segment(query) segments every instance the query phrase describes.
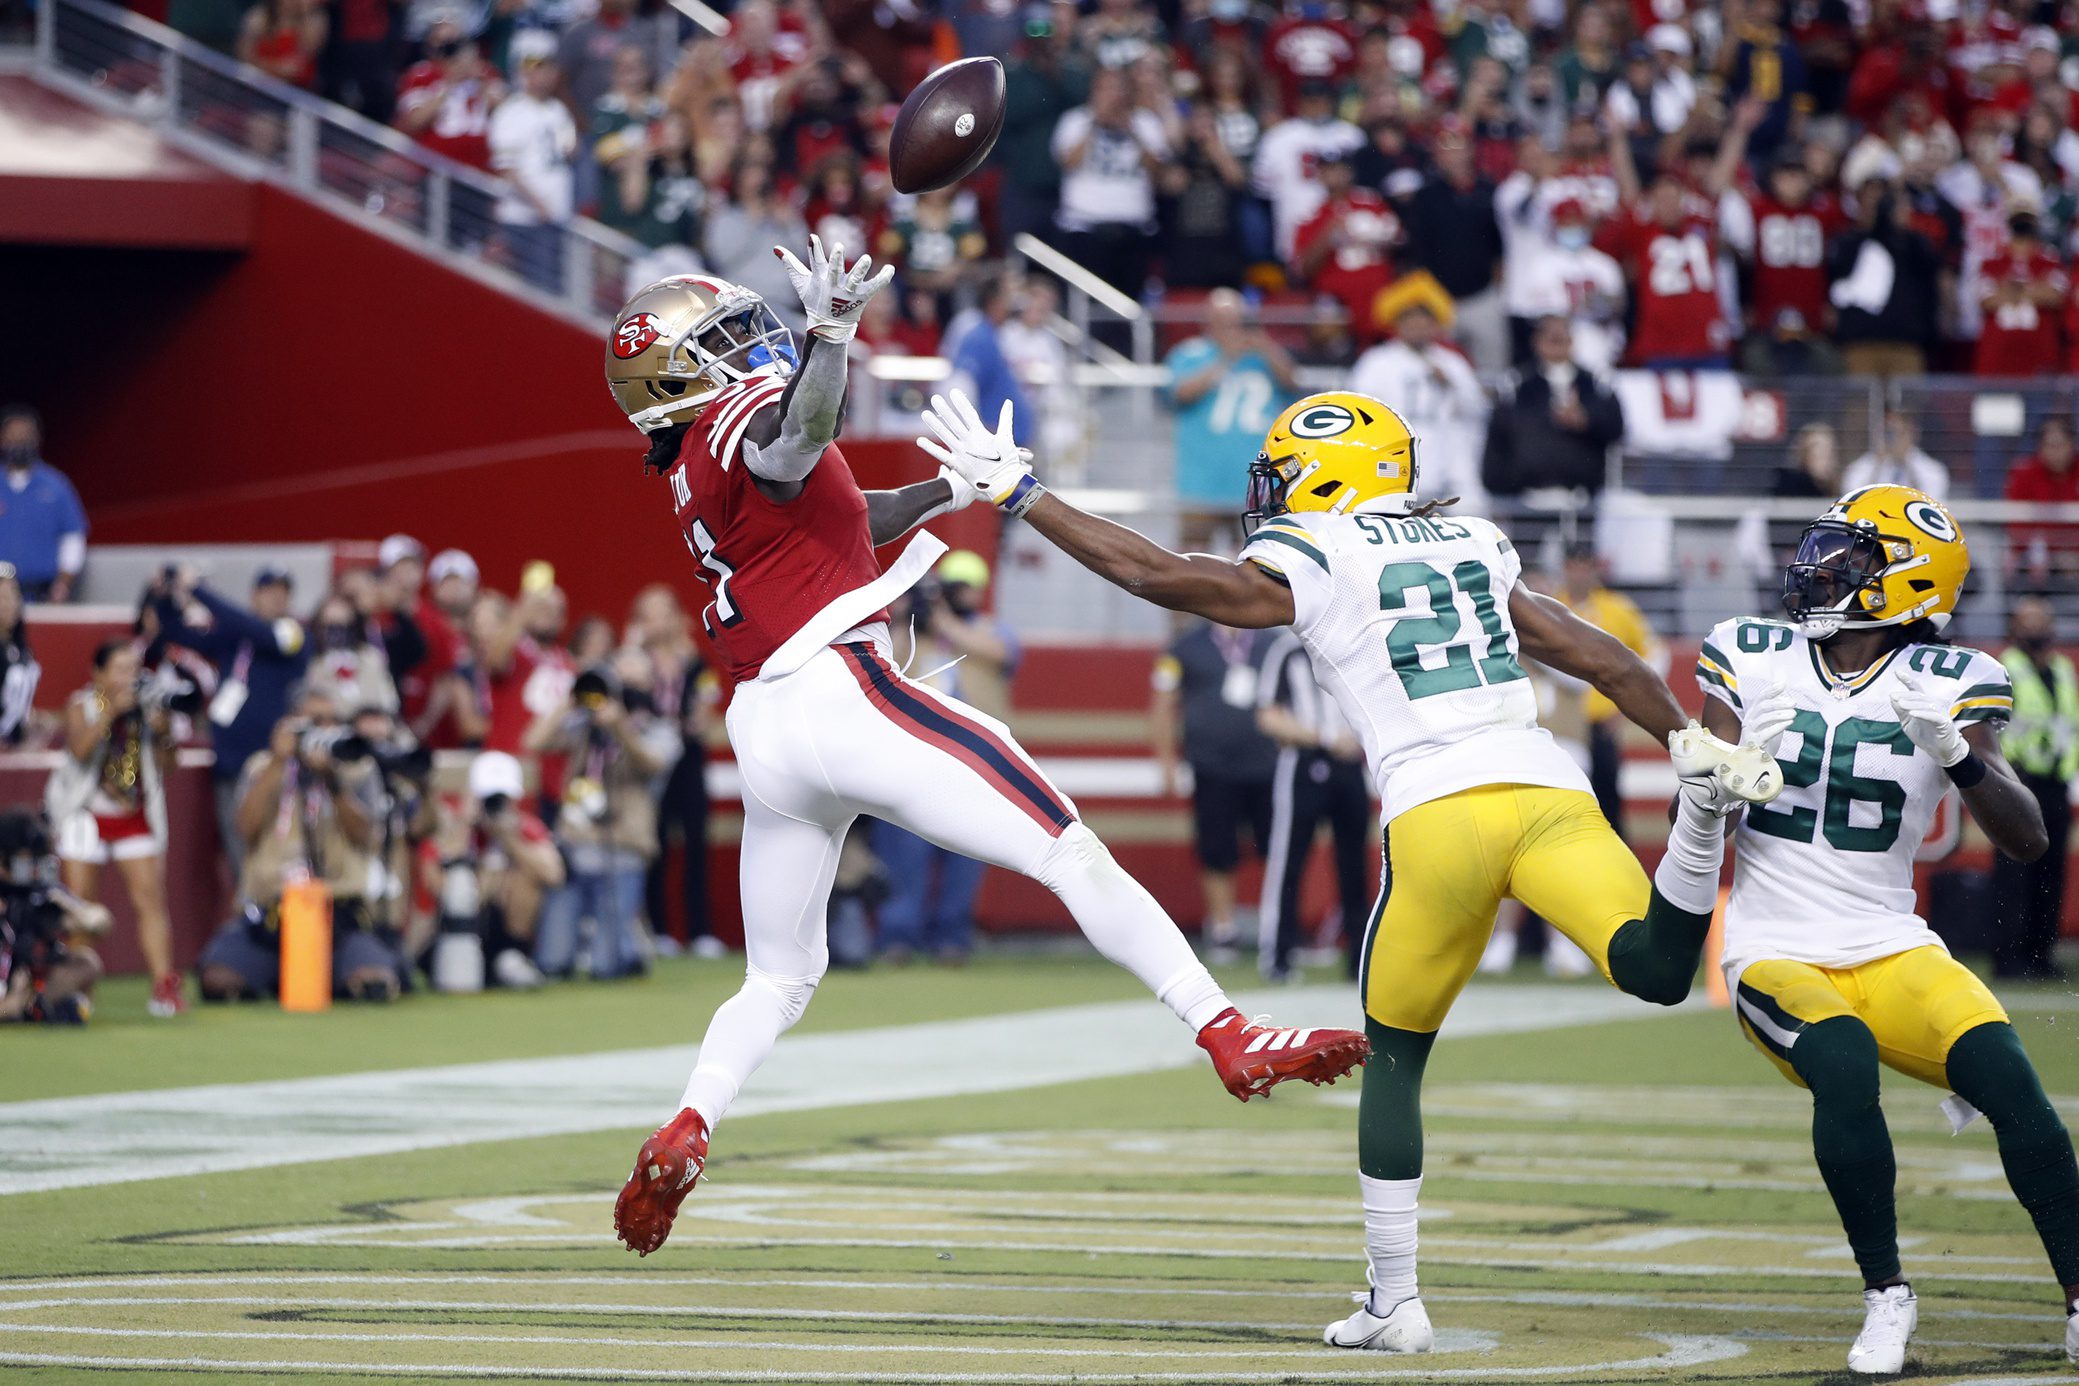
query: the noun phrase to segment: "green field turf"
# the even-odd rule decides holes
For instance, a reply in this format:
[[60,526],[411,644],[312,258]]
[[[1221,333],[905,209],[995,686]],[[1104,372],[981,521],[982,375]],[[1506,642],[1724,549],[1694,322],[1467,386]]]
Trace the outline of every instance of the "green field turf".
[[[1638,1009],[1620,1020],[1442,1039],[1430,1068],[1423,1284],[1441,1347],[1430,1359],[1335,1354],[1317,1336],[1363,1282],[1354,1174],[1354,1083],[1238,1105],[1198,1066],[1009,1091],[732,1116],[716,1138],[710,1172],[663,1251],[641,1261],[612,1242],[609,1205],[644,1127],[0,1196],[0,1375],[22,1380],[397,1379],[461,1378],[830,1382],[1845,1381],[1844,1350],[1859,1323],[1858,1281],[1809,1157],[1806,1100],[1742,1042],[1725,1012]],[[566,987],[543,995],[434,998],[305,1018],[252,1007],[148,1025],[135,986],[111,985],[91,1030],[7,1034],[1,1101],[623,1050],[690,1042],[737,975],[730,965],[681,962],[639,985]],[[1924,1381],[2067,1381],[2056,1298],[2027,1220],[2007,1195],[1989,1130],[1949,1136],[1931,1090],[1887,1074],[1886,1107],[1898,1143],[1905,1256],[1923,1303],[1910,1371]],[[830,978],[797,1037],[1137,998],[1132,980],[1080,955]],[[2079,999],[2062,991],[2012,990],[2005,999],[2069,1121],[2079,1117]],[[1477,986],[1467,1002],[1527,1023],[1588,997],[1600,983]],[[129,1132],[112,1100],[105,1139],[141,1164],[179,1155],[179,1124]],[[345,1105],[333,1132],[351,1134],[381,1114]],[[0,1108],[0,1123],[32,1127],[43,1108]],[[658,1119],[676,1099],[675,1081],[655,1093]]]

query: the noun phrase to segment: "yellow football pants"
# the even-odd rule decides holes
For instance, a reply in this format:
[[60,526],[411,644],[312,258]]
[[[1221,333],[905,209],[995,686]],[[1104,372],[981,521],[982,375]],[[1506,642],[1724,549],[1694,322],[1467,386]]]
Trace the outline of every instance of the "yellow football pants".
[[1372,921],[1360,974],[1365,1013],[1379,1024],[1420,1033],[1435,1032],[1483,956],[1502,899],[1516,898],[1584,950],[1607,981],[1609,940],[1626,923],[1644,916],[1652,888],[1637,858],[1616,834],[1589,793],[1534,786],[1495,785],[1466,790],[1415,807],[1392,820],[1387,834],[1392,868],[1391,889]]
[[1736,1009],[1743,1032],[1790,1081],[1805,1086],[1790,1063],[1790,1051],[1803,1028],[1837,1016],[1856,1016],[1872,1031],[1883,1064],[1936,1087],[1947,1088],[1946,1059],[1955,1041],[1978,1025],[2009,1020],[2004,1008],[1979,978],[1940,947],[1928,945],[1848,968],[1835,969],[1782,959],[1759,960],[1744,970],[1736,988]]

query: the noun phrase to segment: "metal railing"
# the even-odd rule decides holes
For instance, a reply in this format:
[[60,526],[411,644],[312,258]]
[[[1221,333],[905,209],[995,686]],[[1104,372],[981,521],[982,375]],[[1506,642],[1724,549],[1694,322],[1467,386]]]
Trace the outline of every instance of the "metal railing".
[[57,89],[112,113],[147,122],[175,146],[242,177],[265,179],[484,281],[525,295],[590,328],[600,329],[626,297],[630,267],[649,252],[631,237],[579,217],[561,225],[531,225],[501,213],[502,185],[489,175],[445,157],[392,130],[205,47],[160,24],[98,0],[44,0],[38,11],[33,75]]

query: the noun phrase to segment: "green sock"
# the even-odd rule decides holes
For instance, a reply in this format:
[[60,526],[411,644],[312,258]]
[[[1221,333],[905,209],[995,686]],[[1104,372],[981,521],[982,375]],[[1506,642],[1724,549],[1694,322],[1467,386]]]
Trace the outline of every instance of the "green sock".
[[1816,1162],[1834,1203],[1858,1265],[1868,1286],[1883,1283],[1901,1273],[1896,1229],[1895,1158],[1879,1099],[1878,1052],[1873,1034],[1860,1019],[1840,1015],[1804,1028],[1789,1051],[1791,1065],[1813,1092],[1812,1136]]
[[2012,1190],[2034,1222],[2060,1285],[2079,1284],[2079,1165],[2065,1127],[2042,1090],[2041,1083],[2011,1025],[1995,1022],[1973,1028],[1955,1042],[1946,1061],[1947,1077],[1954,1091],[1986,1115],[1993,1125],[2002,1162]]
[[1372,1054],[1364,1070],[1359,1105],[1359,1156],[1361,1173],[1371,1178],[1394,1180],[1413,1179],[1423,1172],[1423,1144],[1420,1109],[1420,1090],[1425,1064],[1436,1035],[1391,1028],[1367,1018],[1366,1031]]
[[1608,951],[1611,976],[1616,985],[1626,993],[1657,1004],[1673,1006],[1685,1000],[1700,964],[1712,915],[1684,910],[1669,901],[1655,888],[1643,919],[1626,922],[1613,936]]

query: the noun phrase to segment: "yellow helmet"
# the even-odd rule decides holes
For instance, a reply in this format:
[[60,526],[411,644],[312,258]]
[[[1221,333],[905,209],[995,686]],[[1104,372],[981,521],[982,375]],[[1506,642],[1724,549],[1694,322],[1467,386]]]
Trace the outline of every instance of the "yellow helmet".
[[1957,522],[1945,506],[1923,492],[1899,485],[1872,485],[1848,493],[1805,529],[1784,578],[1783,602],[1788,613],[1806,636],[1822,640],[1845,626],[1893,626],[1926,619],[1938,630],[1947,626],[1970,568],[1969,550]]
[[725,386],[753,376],[791,373],[798,361],[792,335],[757,293],[709,275],[678,275],[658,281],[638,292],[621,308],[606,346],[605,372],[611,393],[630,421],[646,434],[689,421]]
[[1298,512],[1346,513],[1355,509],[1406,509],[1412,502],[1417,480],[1417,441],[1395,411],[1374,397],[1345,390],[1312,395],[1289,406],[1273,423],[1250,470],[1245,525],[1251,528],[1274,515]]

